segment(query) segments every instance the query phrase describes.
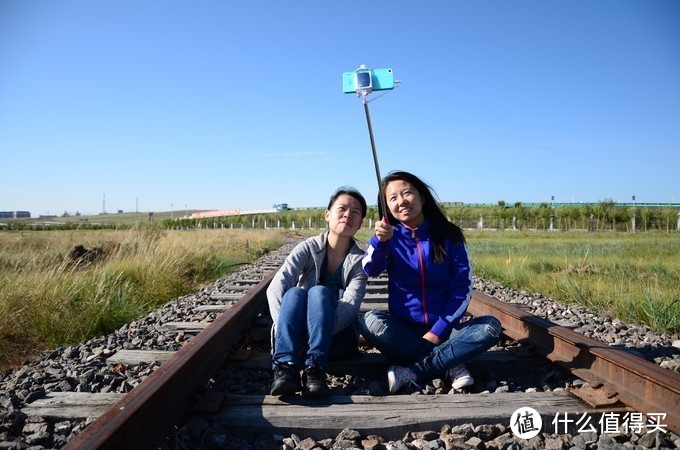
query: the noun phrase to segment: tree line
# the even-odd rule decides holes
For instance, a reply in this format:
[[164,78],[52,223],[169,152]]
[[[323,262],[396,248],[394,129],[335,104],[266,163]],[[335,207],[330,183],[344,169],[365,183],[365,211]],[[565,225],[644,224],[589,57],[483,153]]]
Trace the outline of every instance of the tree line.
[[[441,204],[442,209],[450,220],[465,229],[522,230],[538,230],[571,231],[575,230],[628,232],[663,231],[667,232],[680,231],[680,208],[673,206],[622,206],[611,200],[576,206],[552,205],[548,203],[526,205],[519,202],[512,204],[500,201],[495,205],[473,206],[462,204]],[[219,228],[292,229],[325,229],[324,207],[282,211],[271,213],[226,216],[204,219],[195,219],[183,217],[158,221],[157,225],[169,229]],[[62,224],[44,224],[16,221],[0,225],[0,230],[82,229],[112,229],[132,226],[136,223],[105,223],[69,222]],[[364,228],[372,228],[375,221],[379,219],[377,207],[369,207],[364,224]]]

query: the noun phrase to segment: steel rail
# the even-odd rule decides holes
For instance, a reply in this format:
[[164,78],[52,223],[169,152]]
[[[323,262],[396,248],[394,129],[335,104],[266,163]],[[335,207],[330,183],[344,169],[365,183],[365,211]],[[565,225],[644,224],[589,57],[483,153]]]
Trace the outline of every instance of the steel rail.
[[[266,305],[266,290],[276,272],[276,269],[162,365],[120,401],[112,406],[66,445],[66,449],[94,448],[105,449],[118,449],[153,448],[179,421],[191,403],[197,390],[203,389],[215,370],[227,357],[231,346],[239,340],[241,332]],[[596,387],[606,394],[643,413],[666,413],[667,428],[677,433],[680,428],[680,375],[674,373],[630,354],[555,324],[516,307],[475,291],[467,311],[474,316],[493,315],[501,321],[505,335],[533,348],[540,354]]]
[[262,281],[252,289],[233,306],[226,311],[158,368],[126,396],[107,410],[66,445],[64,449],[147,449],[159,444],[158,440],[169,433],[178,422],[191,403],[197,390],[204,388],[214,372],[226,359],[231,348],[240,338],[241,331],[250,325],[250,320],[263,310],[266,304],[266,290],[277,270],[274,270]]
[[680,375],[629,353],[550,322],[512,305],[504,303],[485,294],[475,291],[467,311],[474,316],[492,315],[499,319],[503,325],[504,334],[518,342],[530,345],[539,353],[555,363],[569,370],[576,376],[588,382],[598,392],[579,395],[586,400],[589,395],[595,396],[588,402],[596,406],[611,404],[618,400],[639,412],[647,414],[666,413],[664,422],[672,432],[680,433]]

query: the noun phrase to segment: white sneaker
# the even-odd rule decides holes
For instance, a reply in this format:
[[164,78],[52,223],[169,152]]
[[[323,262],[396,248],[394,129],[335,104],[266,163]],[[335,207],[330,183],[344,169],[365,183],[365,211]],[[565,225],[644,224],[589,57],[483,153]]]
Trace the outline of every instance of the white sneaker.
[[394,394],[398,392],[400,389],[408,384],[411,384],[420,389],[420,386],[416,383],[415,376],[409,368],[394,365],[389,367],[388,374],[388,385],[390,393]]
[[458,364],[460,365],[454,367],[447,370],[447,376],[451,381],[452,387],[456,389],[460,389],[467,386],[474,384],[474,379],[466,368],[463,364]]

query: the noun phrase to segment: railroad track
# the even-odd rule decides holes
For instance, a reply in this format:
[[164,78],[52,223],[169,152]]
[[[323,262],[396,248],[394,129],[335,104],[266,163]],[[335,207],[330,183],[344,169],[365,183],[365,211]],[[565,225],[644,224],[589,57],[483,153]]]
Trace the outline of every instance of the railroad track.
[[[594,417],[593,424],[605,413],[665,413],[664,422],[668,430],[680,433],[680,375],[535,316],[521,309],[475,291],[468,312],[473,315],[494,315],[502,321],[505,339],[517,344],[489,352],[468,364],[474,375],[488,371],[536,371],[549,374],[546,360],[586,382],[581,388],[559,391],[512,392],[502,393],[488,392],[460,395],[447,395],[445,386],[435,387],[431,395],[379,395],[387,364],[382,356],[368,349],[359,358],[333,363],[328,372],[366,381],[363,395],[346,395],[341,387],[333,387],[334,395],[326,399],[311,399],[300,396],[279,398],[266,395],[271,377],[271,365],[268,351],[269,325],[265,290],[279,265],[275,261],[265,268],[261,279],[242,280],[239,286],[231,286],[230,293],[216,292],[210,296],[215,300],[233,300],[233,305],[202,305],[198,310],[218,315],[214,321],[171,323],[162,325],[169,331],[196,334],[176,352],[121,350],[108,358],[108,364],[122,367],[144,363],[162,364],[128,394],[54,392],[24,407],[25,414],[52,418],[97,418],[67,444],[65,448],[154,448],[162,444],[178,425],[195,417],[227,427],[246,428],[283,435],[290,433],[321,439],[336,435],[348,427],[365,435],[378,435],[391,440],[407,432],[439,429],[442,425],[498,423],[507,423],[513,411],[522,406],[533,407],[548,424],[558,414]],[[386,301],[386,278],[371,278],[361,310],[384,308]],[[228,375],[233,370],[250,371],[252,379],[243,383],[260,383],[256,389],[240,389]]]

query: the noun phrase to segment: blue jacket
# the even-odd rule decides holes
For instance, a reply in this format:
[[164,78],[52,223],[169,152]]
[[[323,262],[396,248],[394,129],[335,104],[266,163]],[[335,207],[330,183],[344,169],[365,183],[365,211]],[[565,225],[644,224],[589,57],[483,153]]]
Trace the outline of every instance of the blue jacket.
[[418,325],[430,331],[442,340],[447,340],[454,326],[464,315],[471,298],[472,288],[472,278],[467,249],[464,244],[454,244],[447,239],[445,244],[446,256],[443,264],[434,264],[433,259],[434,247],[431,238],[429,222],[427,218],[419,228],[411,229],[399,223],[394,227],[392,239],[381,243],[375,235],[370,240],[362,264],[367,275],[375,277],[387,269],[388,275],[389,311],[392,316],[405,324]]

